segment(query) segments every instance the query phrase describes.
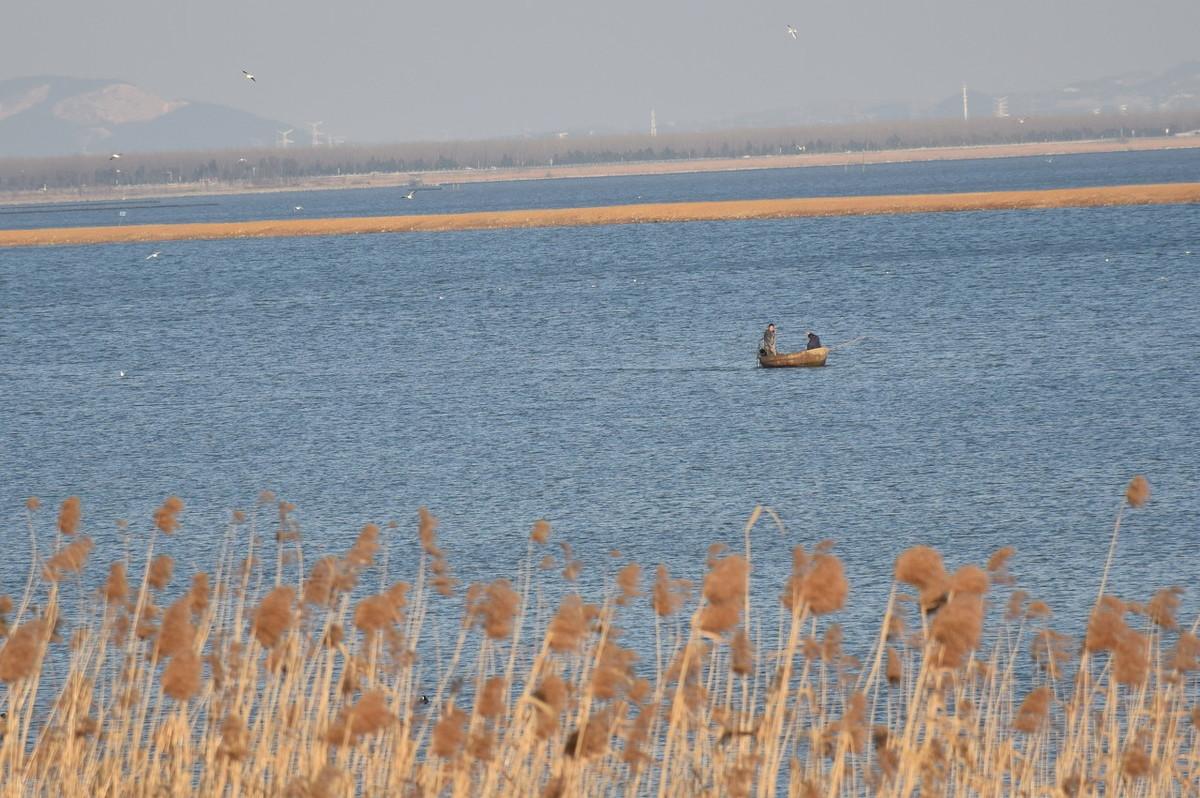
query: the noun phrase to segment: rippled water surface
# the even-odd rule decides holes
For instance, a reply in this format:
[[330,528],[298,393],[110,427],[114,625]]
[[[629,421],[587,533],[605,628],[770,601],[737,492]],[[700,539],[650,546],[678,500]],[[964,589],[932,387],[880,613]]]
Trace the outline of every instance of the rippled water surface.
[[[83,495],[86,525],[104,548],[116,542],[115,519],[132,518],[144,529],[153,505],[172,492],[187,501],[186,531],[168,546],[185,560],[201,558],[229,511],[267,488],[296,503],[310,549],[342,552],[363,521],[399,519],[392,563],[409,558],[417,505],[435,510],[456,576],[468,580],[507,574],[521,555],[531,520],[545,515],[585,560],[584,586],[597,587],[613,548],[642,563],[698,577],[709,542],[740,539],[741,524],[757,502],[778,509],[788,533],[761,526],[755,536],[757,584],[782,584],[791,544],[836,539],[852,584],[850,630],[879,608],[896,553],[917,542],[940,546],[953,564],[980,559],[1005,543],[1019,548],[1013,568],[1025,586],[1071,618],[1094,593],[1119,497],[1131,473],[1146,472],[1156,491],[1149,507],[1131,517],[1123,533],[1114,588],[1139,597],[1167,584],[1195,584],[1200,503],[1200,208],[1170,206],[324,238],[169,243],[157,261],[145,261],[146,245],[0,251],[0,536],[14,551],[0,563],[4,591],[17,589],[26,564],[23,499]],[[754,195],[757,174],[592,181],[613,194],[659,191],[679,200],[726,195]],[[809,327],[831,344],[863,339],[833,352],[824,370],[759,370],[754,365],[755,342],[767,320],[777,322],[782,348],[799,347]],[[979,162],[960,183],[1011,187],[1031,164]],[[544,182],[519,189],[556,196],[564,185]],[[927,175],[887,190],[927,190]],[[327,193],[304,198],[305,208],[344,198]]]

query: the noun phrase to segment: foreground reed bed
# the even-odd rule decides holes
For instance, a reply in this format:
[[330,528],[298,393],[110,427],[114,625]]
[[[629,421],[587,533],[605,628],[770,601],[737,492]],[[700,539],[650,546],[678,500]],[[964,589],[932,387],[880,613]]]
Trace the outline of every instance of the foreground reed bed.
[[[1197,628],[1179,629],[1177,589],[1159,590],[1143,603],[1125,602],[1105,592],[1124,509],[1144,505],[1150,490],[1140,476],[1127,489],[1087,627],[1074,639],[1049,627],[1050,608],[1013,587],[1007,547],[984,563],[948,571],[939,552],[920,546],[900,553],[876,641],[859,659],[844,650],[836,617],[850,595],[843,568],[830,543],[793,549],[791,574],[766,607],[752,601],[752,533],[765,511],[754,510],[738,552],[714,545],[695,583],[615,559],[597,596],[576,592],[582,564],[543,520],[533,525],[524,562],[510,579],[459,587],[438,541],[436,518],[422,508],[416,534],[368,524],[341,555],[306,557],[291,505],[264,495],[256,512],[235,512],[215,561],[187,575],[158,549],[164,535],[186,535],[179,499],[165,500],[145,532],[124,526],[125,552],[99,565],[76,497],[63,501],[53,528],[35,499],[27,503],[33,569],[15,596],[0,598],[5,619],[0,657],[2,728],[0,790],[5,795],[697,795],[1179,795],[1194,792],[1200,779]],[[652,649],[638,657],[621,626],[639,611],[653,622]],[[403,582],[391,574],[395,551],[411,552]]]

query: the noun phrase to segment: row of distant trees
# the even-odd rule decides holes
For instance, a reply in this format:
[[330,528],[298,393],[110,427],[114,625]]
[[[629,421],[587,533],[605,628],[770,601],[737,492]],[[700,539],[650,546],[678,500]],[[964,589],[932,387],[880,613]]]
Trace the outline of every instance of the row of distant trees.
[[64,190],[115,186],[213,182],[254,186],[289,185],[309,178],[372,173],[413,173],[414,182],[421,180],[418,173],[433,170],[526,168],[565,165],[815,153],[853,152],[907,148],[1161,136],[1200,128],[1200,110],[1095,116],[956,120],[881,121],[768,129],[662,133],[655,137],[640,135],[529,138],[307,148],[295,145],[287,149],[127,154],[115,161],[104,155],[0,160],[0,191]]

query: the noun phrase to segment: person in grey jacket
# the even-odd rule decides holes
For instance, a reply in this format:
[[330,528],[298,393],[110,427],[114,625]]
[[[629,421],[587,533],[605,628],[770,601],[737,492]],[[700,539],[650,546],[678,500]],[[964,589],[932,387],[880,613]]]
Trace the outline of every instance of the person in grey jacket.
[[776,332],[774,323],[769,323],[760,342],[759,350],[759,355],[776,355]]

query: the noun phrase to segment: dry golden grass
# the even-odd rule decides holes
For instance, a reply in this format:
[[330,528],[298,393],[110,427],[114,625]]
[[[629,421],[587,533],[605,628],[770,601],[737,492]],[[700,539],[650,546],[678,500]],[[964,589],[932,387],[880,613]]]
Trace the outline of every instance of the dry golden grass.
[[0,230],[0,247],[97,244],[105,243],[345,235],[375,233],[438,232],[470,230],[588,226],[601,225],[916,213],[1195,203],[1200,202],[1200,182],[1024,191],[808,198],[667,203],[616,206],[350,218],[267,220],[260,221]]
[[[851,591],[831,543],[794,549],[792,571],[769,606],[754,606],[752,532],[764,511],[757,508],[746,525],[742,551],[710,550],[699,589],[659,567],[654,585],[641,586],[641,567],[615,565],[599,595],[585,596],[538,566],[547,534],[534,534],[516,575],[457,591],[436,537],[437,519],[422,509],[417,535],[368,525],[343,555],[305,560],[291,504],[236,515],[214,560],[172,589],[170,561],[154,554],[159,534],[189,535],[182,505],[174,499],[148,523],[142,544],[109,565],[90,563],[80,502],[69,499],[47,538],[36,501],[26,505],[35,566],[20,597],[2,597],[0,794],[127,795],[701,795],[1193,795],[1200,780],[1199,638],[1177,622],[1178,590],[1165,587],[1138,605],[1101,592],[1078,640],[1047,627],[1048,609],[1010,585],[1009,567],[1020,555],[1003,548],[983,568],[967,565],[947,573],[941,554],[922,547],[899,554],[895,581],[874,642],[858,658],[843,650],[837,618]],[[622,625],[632,612],[654,620],[646,661],[622,643]],[[387,552],[405,548],[414,566],[404,582],[387,572]],[[1136,479],[1116,519],[1113,547],[1124,512],[1149,501],[1145,481]],[[559,561],[577,561],[565,544]]]

